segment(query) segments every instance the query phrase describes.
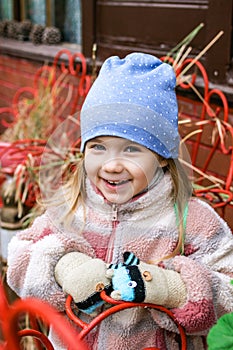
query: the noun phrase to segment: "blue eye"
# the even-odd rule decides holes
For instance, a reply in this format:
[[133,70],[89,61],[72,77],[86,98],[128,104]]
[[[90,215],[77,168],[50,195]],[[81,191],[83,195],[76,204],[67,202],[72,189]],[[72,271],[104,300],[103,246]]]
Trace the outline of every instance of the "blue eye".
[[125,150],[125,151],[130,153],[135,152],[140,152],[140,149],[136,146],[128,146]]
[[93,149],[99,151],[105,150],[105,147],[101,144],[94,144],[90,147]]
[[135,288],[137,285],[136,281],[130,281],[129,283],[128,281],[128,286],[131,288]]

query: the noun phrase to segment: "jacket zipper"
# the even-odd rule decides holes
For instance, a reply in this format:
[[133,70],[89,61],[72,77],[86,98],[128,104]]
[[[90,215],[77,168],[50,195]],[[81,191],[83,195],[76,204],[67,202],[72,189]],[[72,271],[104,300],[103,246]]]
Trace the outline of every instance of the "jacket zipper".
[[106,260],[107,263],[112,263],[113,252],[114,248],[115,237],[116,229],[118,222],[118,209],[117,204],[113,204],[112,207],[112,230],[108,246]]
[[112,221],[113,223],[117,222],[117,213],[118,215],[117,209],[118,209],[116,204],[113,204],[112,207]]
[[[118,214],[118,209],[116,204],[113,204],[112,207],[112,218],[111,216],[112,222],[112,230],[109,242],[107,249],[106,257],[106,261],[107,263],[111,263],[112,261],[113,253],[115,238],[115,234],[118,221],[117,222]],[[97,340],[99,335],[100,329],[100,327],[99,326],[96,335],[96,340],[94,344],[93,345],[93,350],[96,350],[98,345],[97,346],[98,342]]]

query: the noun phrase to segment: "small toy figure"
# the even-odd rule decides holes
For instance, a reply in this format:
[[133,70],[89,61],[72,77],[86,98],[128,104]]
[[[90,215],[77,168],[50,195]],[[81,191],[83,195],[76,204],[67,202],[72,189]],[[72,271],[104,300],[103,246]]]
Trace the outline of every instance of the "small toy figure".
[[107,273],[108,276],[112,278],[112,286],[113,290],[111,294],[112,299],[136,302],[156,303],[158,305],[162,305],[168,308],[178,307],[184,303],[186,299],[186,290],[185,285],[182,281],[178,272],[171,270],[167,270],[152,264],[142,263],[133,253],[127,252],[123,253],[124,263],[116,264],[115,265],[111,264]]

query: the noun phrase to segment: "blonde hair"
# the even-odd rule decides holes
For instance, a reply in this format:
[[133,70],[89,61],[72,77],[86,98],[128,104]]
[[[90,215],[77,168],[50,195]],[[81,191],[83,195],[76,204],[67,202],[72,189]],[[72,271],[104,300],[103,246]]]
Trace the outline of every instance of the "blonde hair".
[[[77,161],[74,172],[72,174],[69,178],[67,182],[64,186],[63,189],[65,200],[68,204],[67,206],[67,210],[64,214],[62,220],[64,224],[65,225],[69,225],[72,220],[76,210],[79,206],[82,206],[84,210],[84,215],[85,213],[85,198],[86,194],[85,189],[85,178],[86,176],[84,166],[84,158],[83,156]],[[84,217],[85,219],[85,214]]]
[[178,159],[167,159],[167,168],[171,176],[172,181],[173,185],[173,197],[175,209],[176,210],[178,233],[178,242],[176,247],[171,254],[165,256],[160,260],[168,259],[173,257],[181,253],[182,255],[184,252],[185,228],[185,212],[187,208],[189,199],[192,195],[193,190],[191,182],[188,177],[183,167]]

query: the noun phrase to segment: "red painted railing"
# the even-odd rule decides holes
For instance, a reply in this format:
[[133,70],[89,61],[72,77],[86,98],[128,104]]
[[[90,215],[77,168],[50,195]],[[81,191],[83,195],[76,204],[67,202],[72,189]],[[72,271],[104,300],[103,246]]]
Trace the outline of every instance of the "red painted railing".
[[[60,106],[53,117],[65,119],[62,113],[66,107],[65,116],[72,115],[80,111],[83,102],[92,84],[92,77],[87,72],[87,66],[86,59],[81,52],[72,54],[69,50],[63,49],[57,53],[51,66],[45,65],[38,69],[35,73],[33,87],[29,86],[19,88],[16,92],[13,98],[11,107],[4,107],[0,108],[1,124],[6,128],[11,127],[17,121],[17,117],[19,113],[20,103],[21,100],[26,97],[32,101],[40,94],[41,86],[49,86],[53,95],[53,88],[54,90],[54,105],[56,104]],[[58,86],[64,88],[64,96],[55,96],[58,82],[62,83]],[[30,112],[34,105],[32,102],[25,111],[25,114]]]
[[[181,341],[181,350],[186,350],[187,348],[186,336],[184,330],[181,326],[176,320],[171,310],[168,309],[162,306],[157,305],[149,303],[143,303],[129,302],[117,301],[106,295],[104,291],[101,292],[101,298],[109,304],[113,306],[103,311],[98,315],[89,323],[84,322],[77,317],[73,312],[71,307],[72,297],[68,296],[66,303],[66,312],[69,318],[77,325],[82,329],[80,333],[80,339],[85,339],[85,336],[95,327],[99,324],[105,319],[111,315],[126,309],[137,307],[148,308],[158,310],[167,314],[174,322],[177,326],[180,335]],[[157,348],[153,347],[152,349],[156,350]],[[142,350],[146,350],[149,348],[145,348]]]
[[[206,70],[201,62],[188,58],[176,69],[177,81],[187,66],[193,64],[191,71],[189,79],[185,82],[180,81],[179,88],[185,90],[190,89],[194,90],[201,106],[199,114],[195,114],[191,115],[186,112],[180,111],[179,120],[182,121],[187,119],[192,135],[190,138],[187,137],[188,129],[184,123],[180,125],[181,138],[186,138],[185,142],[189,148],[194,178],[194,194],[208,201],[213,208],[217,209],[220,215],[225,219],[225,212],[226,206],[233,206],[233,127],[229,122],[229,109],[227,99],[223,92],[215,88],[210,90],[208,76]],[[216,153],[220,156],[222,160],[226,160],[224,168],[218,169],[216,173],[213,170],[213,166],[216,161]],[[199,79],[203,78],[203,92],[199,93],[194,86],[197,78],[197,69],[200,72]],[[169,61],[171,64],[175,61],[169,57]],[[218,101],[217,105],[213,103],[214,98]],[[197,103],[190,100],[190,105]],[[207,145],[208,137],[212,139]],[[166,60],[166,56],[161,59]]]
[[[158,310],[167,314],[174,322],[177,326],[181,341],[181,350],[187,350],[186,336],[183,328],[177,322],[172,312],[164,307],[153,304],[145,303],[124,302],[116,301],[106,295],[105,292],[101,292],[101,298],[113,306],[98,314],[89,324],[81,320],[73,313],[71,306],[72,300],[71,296],[67,296],[66,307],[66,311],[67,315],[74,323],[82,329],[79,334],[65,318],[52,307],[46,303],[35,298],[18,299],[9,305],[2,285],[0,282],[0,326],[2,331],[3,339],[0,343],[0,350],[20,350],[20,341],[25,337],[34,337],[36,348],[40,350],[44,347],[49,350],[55,350],[47,335],[38,328],[36,320],[42,320],[44,324],[53,327],[53,330],[67,347],[70,350],[89,350],[85,343],[85,337],[90,331],[101,323],[105,319],[111,315],[126,309],[137,307],[148,308]],[[30,317],[30,321],[31,328],[19,329],[19,320],[26,312]],[[161,350],[156,347],[149,347],[141,350]]]
[[37,329],[19,329],[19,320],[25,312],[31,316],[34,320],[38,318],[42,320],[46,324],[53,327],[54,332],[60,337],[70,350],[88,350],[88,348],[83,340],[81,340],[79,336],[64,317],[48,304],[40,300],[34,298],[22,299],[18,299],[9,305],[2,285],[0,282],[0,324],[3,339],[0,343],[0,350],[20,350],[21,348],[20,343],[23,337],[32,337],[39,341],[39,344],[45,346],[47,350],[52,350],[54,349],[52,344],[46,335]]

